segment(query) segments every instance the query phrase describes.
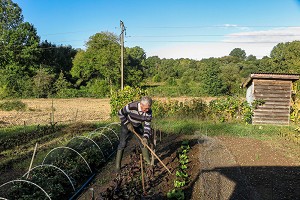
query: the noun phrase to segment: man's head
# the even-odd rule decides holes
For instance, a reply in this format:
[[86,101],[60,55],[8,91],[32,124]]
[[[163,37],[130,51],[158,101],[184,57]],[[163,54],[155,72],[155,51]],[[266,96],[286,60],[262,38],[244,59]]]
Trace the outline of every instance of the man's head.
[[150,97],[146,96],[145,96],[141,98],[140,104],[142,112],[148,112],[150,110],[152,103],[152,99]]

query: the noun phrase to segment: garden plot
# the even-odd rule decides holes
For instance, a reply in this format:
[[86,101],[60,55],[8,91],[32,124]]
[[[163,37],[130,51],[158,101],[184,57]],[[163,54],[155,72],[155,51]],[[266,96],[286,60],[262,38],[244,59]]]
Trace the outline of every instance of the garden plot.
[[[117,176],[114,172],[114,159],[111,160],[95,178],[92,184],[88,186],[86,191],[80,197],[81,200],[88,199],[93,196],[97,199],[168,199],[168,196],[174,199],[182,199],[182,191],[185,199],[232,199],[296,199],[299,197],[300,183],[299,175],[300,171],[299,165],[286,155],[279,149],[270,148],[271,142],[261,141],[256,139],[232,137],[206,137],[197,135],[193,136],[175,135],[165,135],[162,140],[158,142],[156,153],[171,171],[172,175],[167,172],[160,163],[156,161],[154,168],[148,167],[144,167],[145,189],[143,190],[139,157],[140,151],[135,139],[130,140],[123,159],[121,176]],[[186,164],[187,170],[183,172],[179,170],[184,162],[180,157],[181,154],[183,141],[188,141],[190,149],[187,154],[188,161]],[[277,160],[281,161],[282,165],[278,167]],[[263,151],[265,153],[259,157],[252,155],[262,154]]]
[[41,164],[35,166],[29,170],[20,178],[6,182],[0,186],[0,197],[7,199],[75,199],[84,187],[84,185],[91,181],[97,172],[108,160],[113,155],[119,140],[117,132],[119,128],[119,124],[109,124],[108,126],[102,127],[81,136],[76,136],[69,140],[66,145],[57,147],[50,150],[45,156]]

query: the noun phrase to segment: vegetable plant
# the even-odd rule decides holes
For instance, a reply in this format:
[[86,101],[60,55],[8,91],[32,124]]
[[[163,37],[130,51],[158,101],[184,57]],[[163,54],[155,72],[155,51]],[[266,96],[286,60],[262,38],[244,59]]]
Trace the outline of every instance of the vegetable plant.
[[190,148],[190,147],[187,140],[183,140],[180,149],[178,152],[178,159],[180,166],[179,164],[178,169],[176,172],[176,178],[174,181],[174,189],[173,189],[167,193],[167,198],[172,199],[183,200],[184,198],[184,193],[182,189],[185,186],[189,183],[189,176],[187,172],[189,160],[187,154]]

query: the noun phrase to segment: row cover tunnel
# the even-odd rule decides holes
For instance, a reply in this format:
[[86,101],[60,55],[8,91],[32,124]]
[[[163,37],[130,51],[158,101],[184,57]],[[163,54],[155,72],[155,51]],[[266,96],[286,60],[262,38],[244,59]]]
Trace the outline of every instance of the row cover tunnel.
[[118,123],[112,123],[81,136],[77,136],[70,139],[66,145],[54,148],[46,154],[41,164],[34,167],[27,171],[23,176],[18,179],[6,182],[0,186],[0,199],[74,199],[89,181],[94,177],[96,173],[107,161],[114,153],[119,142],[119,137],[117,133],[120,127]]

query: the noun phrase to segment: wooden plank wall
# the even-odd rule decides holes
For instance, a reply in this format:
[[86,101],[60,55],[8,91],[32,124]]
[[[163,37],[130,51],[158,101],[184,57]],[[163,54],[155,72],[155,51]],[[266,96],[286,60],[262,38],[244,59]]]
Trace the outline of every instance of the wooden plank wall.
[[257,107],[254,111],[254,115],[252,119],[252,124],[266,124],[289,125],[290,113],[291,92],[292,88],[292,81],[286,80],[272,80],[254,79],[252,85],[253,83],[253,93],[254,99],[261,99],[266,102],[262,105]]

